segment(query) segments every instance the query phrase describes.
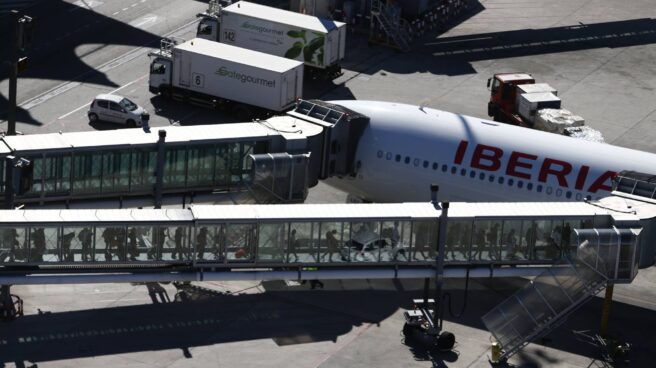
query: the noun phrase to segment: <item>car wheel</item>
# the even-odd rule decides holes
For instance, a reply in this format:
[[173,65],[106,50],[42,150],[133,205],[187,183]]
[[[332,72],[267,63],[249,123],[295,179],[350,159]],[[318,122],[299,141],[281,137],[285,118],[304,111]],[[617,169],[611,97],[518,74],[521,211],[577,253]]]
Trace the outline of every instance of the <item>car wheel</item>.
[[131,128],[135,128],[136,126],[136,122],[133,120],[131,119],[127,121],[127,126]]
[[90,122],[93,123],[98,122],[99,120],[98,115],[94,113],[89,113],[88,116]]

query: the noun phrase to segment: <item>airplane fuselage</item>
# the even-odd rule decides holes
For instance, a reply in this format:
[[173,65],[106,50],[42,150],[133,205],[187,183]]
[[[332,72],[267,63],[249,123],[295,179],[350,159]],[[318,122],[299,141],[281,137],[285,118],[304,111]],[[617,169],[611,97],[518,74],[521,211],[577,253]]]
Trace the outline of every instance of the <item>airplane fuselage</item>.
[[335,101],[335,103],[368,116],[370,121],[360,140],[355,158],[358,169],[356,177],[333,178],[326,180],[330,184],[362,199],[377,202],[425,201],[430,199],[430,184],[435,183],[440,185],[439,200],[450,201],[556,201],[581,200],[587,197],[595,199],[610,194],[612,177],[622,169],[652,173],[656,167],[656,155],[645,152],[553,134],[433,109],[395,103],[364,101]]

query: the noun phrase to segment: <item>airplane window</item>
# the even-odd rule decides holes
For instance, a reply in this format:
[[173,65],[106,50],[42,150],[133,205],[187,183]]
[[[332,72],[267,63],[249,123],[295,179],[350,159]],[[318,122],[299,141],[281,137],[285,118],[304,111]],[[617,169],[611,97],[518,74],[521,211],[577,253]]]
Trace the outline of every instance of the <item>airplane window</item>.
[[583,200],[582,199],[582,194],[580,193],[576,193],[576,197],[575,197],[577,201]]
[[560,197],[561,195],[562,197],[563,190],[560,188],[559,187],[556,191],[556,196]]
[[401,155],[397,154],[395,157],[395,161],[398,162],[402,161],[401,160]]
[[387,152],[386,157],[387,160],[391,160],[393,155],[392,154],[391,152]]
[[549,186],[547,186],[546,191],[547,194],[550,195],[552,194],[553,190],[553,188]]
[[414,166],[419,166],[420,160],[417,158],[415,158],[414,161]]
[[508,183],[507,181],[508,186],[512,186],[514,182],[514,180],[512,179],[508,179]]
[[498,177],[498,182],[499,184],[503,184],[504,182],[504,177]]
[[517,183],[517,187],[520,188],[524,187],[523,186],[523,181],[519,180]]
[[533,186],[533,184],[529,182],[528,184],[527,182],[527,190],[530,190],[528,191],[532,190]]
[[543,187],[541,186],[543,185],[537,185],[536,190],[538,192],[542,192]]
[[457,172],[457,169],[454,165],[451,169],[451,173],[454,174]]
[[485,173],[483,172],[482,171],[479,175],[479,179],[482,180],[486,179],[485,178]]
[[423,163],[423,167],[426,168],[428,168],[429,164],[429,163],[428,161],[424,161]]
[[566,198],[570,199],[572,197],[572,193],[571,191],[567,191],[566,194]]
[[384,157],[383,156],[383,151],[379,150],[377,153],[377,157],[380,158]]
[[442,171],[445,172],[447,171],[448,167],[447,165],[443,165],[442,167]]
[[490,175],[489,178],[489,182],[494,182],[495,178],[495,177],[494,175]]
[[462,170],[461,168],[461,176],[465,176],[467,174],[467,170],[463,168]]
[[439,166],[439,164],[434,162],[432,166],[433,170],[437,170]]
[[406,156],[404,162],[407,164],[411,163],[410,162],[410,157],[408,156]]
[[476,177],[476,173],[473,169],[471,172],[470,170],[470,178],[474,178]]
[[588,195],[585,197],[587,201],[590,201],[592,199],[591,195]]

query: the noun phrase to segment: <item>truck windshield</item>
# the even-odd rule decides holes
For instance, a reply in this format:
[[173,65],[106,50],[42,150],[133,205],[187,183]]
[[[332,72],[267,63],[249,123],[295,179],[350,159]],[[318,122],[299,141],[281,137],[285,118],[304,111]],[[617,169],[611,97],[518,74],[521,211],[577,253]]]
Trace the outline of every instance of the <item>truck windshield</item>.
[[123,98],[119,103],[122,108],[128,111],[133,111],[137,109],[137,105],[128,99],[127,98]]
[[211,35],[212,33],[212,26],[209,24],[204,23],[200,22],[198,26],[197,33],[199,35]]

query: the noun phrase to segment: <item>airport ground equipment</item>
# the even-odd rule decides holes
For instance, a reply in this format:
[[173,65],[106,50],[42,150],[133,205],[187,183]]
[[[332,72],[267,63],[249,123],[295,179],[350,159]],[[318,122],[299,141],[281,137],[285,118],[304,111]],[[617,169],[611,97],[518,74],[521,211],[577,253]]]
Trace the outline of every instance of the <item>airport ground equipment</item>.
[[490,98],[488,104],[488,115],[496,121],[575,137],[599,142],[603,142],[603,137],[600,132],[584,125],[585,121],[582,117],[573,114],[569,111],[561,108],[561,99],[557,96],[558,91],[546,83],[536,83],[535,79],[528,73],[516,72],[518,73],[498,73],[488,79],[487,86],[490,90]]
[[201,103],[216,107],[220,107],[233,111],[238,118],[245,120],[254,116],[265,116],[269,113],[281,112],[292,107],[298,99],[302,97],[303,89],[303,64],[297,61],[235,46],[197,38],[177,45],[174,39],[162,39],[160,50],[148,54],[153,58],[150,65],[149,91],[180,100]]
[[300,61],[310,68],[310,74],[318,73],[332,77],[341,73],[340,62],[344,59],[346,39],[346,23],[316,17],[244,1],[240,1],[225,7],[221,6],[214,0],[209,3],[208,11],[197,15],[200,19],[197,31],[197,37],[219,42]]

